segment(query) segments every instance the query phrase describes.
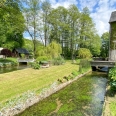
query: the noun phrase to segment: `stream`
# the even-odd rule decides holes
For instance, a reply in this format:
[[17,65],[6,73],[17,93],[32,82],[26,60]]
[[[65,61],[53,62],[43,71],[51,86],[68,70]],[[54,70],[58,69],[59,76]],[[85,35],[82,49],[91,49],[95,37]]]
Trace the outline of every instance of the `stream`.
[[104,102],[104,98],[106,89],[107,81],[107,77],[106,73],[100,72],[92,72],[80,78],[71,84],[67,86],[61,90],[52,95],[36,104],[30,107],[23,112],[17,115],[18,116],[101,116],[102,114],[103,106]]

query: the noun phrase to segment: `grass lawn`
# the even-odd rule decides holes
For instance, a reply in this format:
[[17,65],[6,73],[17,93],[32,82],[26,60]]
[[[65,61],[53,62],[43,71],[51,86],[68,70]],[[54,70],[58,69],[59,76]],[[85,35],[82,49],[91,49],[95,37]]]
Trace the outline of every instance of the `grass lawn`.
[[38,70],[37,70],[31,68],[20,70],[15,71],[7,73],[1,74],[0,75],[0,103],[3,102],[3,103],[7,100],[15,97],[29,90],[34,90],[38,91],[43,88],[48,86],[54,82],[57,81],[58,78],[63,78],[63,76],[65,76],[70,75],[72,71],[77,70],[78,70],[78,65],[74,64],[70,63],[72,62],[67,62],[63,65],[55,66],[48,67],[50,68],[45,68]]

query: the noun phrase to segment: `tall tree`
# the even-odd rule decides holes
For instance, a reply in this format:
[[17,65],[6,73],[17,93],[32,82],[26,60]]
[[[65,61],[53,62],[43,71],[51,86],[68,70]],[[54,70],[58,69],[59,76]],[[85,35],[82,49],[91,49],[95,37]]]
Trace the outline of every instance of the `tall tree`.
[[80,14],[77,7],[74,5],[70,5],[69,10],[69,19],[70,31],[71,29],[70,34],[70,44],[71,56],[72,60],[74,56],[74,50],[77,43],[77,41],[79,34],[78,36],[79,32],[79,20]]
[[94,34],[96,34],[95,26],[93,22],[91,17],[90,16],[89,9],[86,7],[85,7],[82,12],[80,18],[80,35],[79,46],[83,48],[85,48],[83,47],[87,48],[90,46],[87,44],[91,42],[88,42],[92,40],[90,39],[92,39]]
[[33,47],[34,57],[36,54],[36,41],[38,36],[39,38],[39,33],[41,32],[40,28],[42,21],[40,19],[40,11],[39,13],[40,9],[40,0],[24,0],[23,3],[24,4],[23,7],[23,11],[25,18],[26,23],[25,21],[26,25],[26,30],[29,34],[33,42],[34,48]]
[[48,16],[50,13],[51,9],[51,5],[48,1],[44,1],[42,4],[42,9],[43,13],[42,11],[43,21],[43,26],[44,30],[43,28],[44,32],[44,36],[45,46],[46,46],[48,42],[48,38],[49,34],[48,36],[49,30],[48,17]]

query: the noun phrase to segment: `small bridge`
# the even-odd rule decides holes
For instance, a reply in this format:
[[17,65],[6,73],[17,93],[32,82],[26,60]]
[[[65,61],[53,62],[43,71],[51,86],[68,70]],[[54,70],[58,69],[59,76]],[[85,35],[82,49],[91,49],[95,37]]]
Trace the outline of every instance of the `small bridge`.
[[22,63],[23,64],[27,63],[26,64],[29,62],[34,62],[36,60],[34,59],[17,59],[20,64]]
[[92,71],[96,71],[97,68],[102,67],[106,67],[110,68],[115,66],[116,62],[116,61],[92,61],[90,62],[92,69]]

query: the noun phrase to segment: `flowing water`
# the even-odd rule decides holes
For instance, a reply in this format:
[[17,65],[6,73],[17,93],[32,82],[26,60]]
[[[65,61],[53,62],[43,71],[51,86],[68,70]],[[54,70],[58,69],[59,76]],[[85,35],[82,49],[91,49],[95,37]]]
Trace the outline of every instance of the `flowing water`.
[[63,89],[59,91],[45,99],[34,105],[25,110],[23,113],[16,115],[19,116],[101,116],[102,114],[104,99],[106,89],[107,81],[107,75],[104,73],[95,72],[88,74],[69,85]]

